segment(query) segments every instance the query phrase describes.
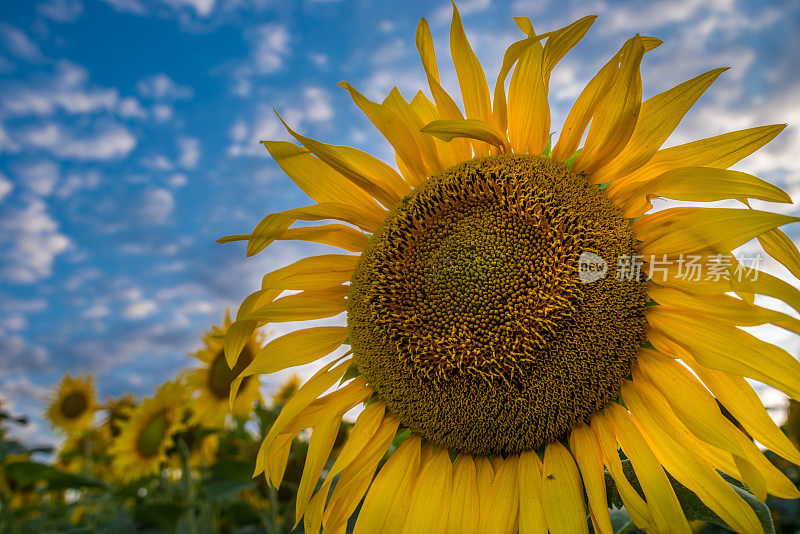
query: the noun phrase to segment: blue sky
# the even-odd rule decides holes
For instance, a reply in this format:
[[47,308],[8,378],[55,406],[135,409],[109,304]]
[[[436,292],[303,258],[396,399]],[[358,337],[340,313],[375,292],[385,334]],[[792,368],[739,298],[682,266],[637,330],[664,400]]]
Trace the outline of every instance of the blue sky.
[[[447,47],[450,2],[380,2],[368,0],[42,0],[0,3],[0,395],[18,412],[33,415],[41,410],[43,393],[65,372],[94,372],[103,396],[129,391],[144,394],[190,362],[185,353],[197,347],[199,334],[258,285],[261,273],[299,258],[313,247],[282,243],[267,256],[246,260],[239,244],[220,246],[213,241],[222,235],[247,232],[267,213],[300,205],[307,201],[269,159],[258,140],[288,138],[271,111],[275,106],[296,130],[335,144],[351,144],[392,162],[387,146],[336,84],[345,79],[374,99],[381,98],[396,84],[408,98],[425,84],[413,41],[415,25],[423,15],[431,24],[446,88],[457,89]],[[800,1],[706,0],[630,2],[558,0],[465,0],[459,4],[468,34],[492,81],[506,46],[520,37],[511,16],[531,16],[538,31],[554,29],[592,12],[600,16],[587,38],[552,73],[551,92],[555,130],[583,85],[626,38],[638,32],[662,38],[666,43],[648,56],[643,67],[646,97],[717,66],[731,66],[670,140],[669,144],[755,125],[788,122],[790,127],[767,149],[737,166],[783,186],[797,200],[800,194]],[[766,330],[763,334],[798,352],[797,340]],[[48,440],[47,428],[40,421],[29,430],[29,439]],[[786,277],[782,269],[770,264],[769,270]],[[797,228],[786,228],[797,239]]]

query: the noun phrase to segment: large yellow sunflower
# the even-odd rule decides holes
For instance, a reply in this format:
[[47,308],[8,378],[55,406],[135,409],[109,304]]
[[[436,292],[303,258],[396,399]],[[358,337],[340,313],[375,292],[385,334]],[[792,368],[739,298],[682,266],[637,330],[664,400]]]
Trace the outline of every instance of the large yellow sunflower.
[[[304,518],[305,532],[339,532],[363,499],[355,533],[438,533],[587,532],[587,510],[596,532],[611,533],[604,468],[608,470],[634,523],[649,532],[691,532],[668,475],[693,492],[735,532],[761,532],[756,515],[719,473],[739,479],[757,496],[799,497],[795,486],[767,461],[748,435],[793,463],[800,463],[800,453],[772,422],[746,376],[800,399],[800,364],[789,353],[738,328],[769,323],[800,333],[799,320],[754,304],[754,294],[777,298],[800,311],[800,290],[736,259],[730,251],[757,237],[765,251],[800,276],[800,255],[779,227],[798,218],[749,208],[677,207],[648,214],[652,197],[701,202],[729,199],[792,202],[782,190],[751,175],[726,169],[765,144],[782,130],[782,125],[755,127],[660,150],[687,111],[724,69],[708,71],[643,102],[639,63],[661,41],[637,35],[626,41],[579,95],[551,147],[547,83],[556,64],[585,34],[596,17],[585,17],[564,28],[537,35],[527,17],[514,19],[526,37],[508,47],[492,94],[454,8],[449,45],[464,104],[464,114],[440,84],[431,36],[424,18],[417,28],[416,41],[433,100],[419,91],[409,103],[395,88],[382,103],[371,102],[346,83],[341,84],[394,148],[399,171],[354,148],[329,145],[288,130],[300,144],[265,140],[265,147],[288,176],[317,203],[266,216],[250,234],[220,240],[247,239],[247,255],[257,254],[275,240],[312,240],[359,254],[315,255],[265,275],[261,289],[244,300],[224,342],[232,366],[254,330],[267,323],[320,319],[347,312],[347,326],[303,328],[269,342],[244,370],[239,379],[312,362],[347,344],[349,352],[323,367],[286,403],[262,444],[255,471],[280,485],[292,440],[302,429],[313,428],[297,500],[297,520]],[[343,413],[365,403],[345,446],[326,469]],[[622,452],[634,469],[642,490],[639,494],[623,472]],[[330,219],[345,223],[291,228],[294,222]],[[747,435],[722,415],[718,401],[738,420]],[[704,267],[701,277],[685,276],[691,265]]]
[[186,407],[187,395],[184,385],[177,382],[165,382],[153,397],[144,400],[140,405],[133,409],[128,420],[121,423],[121,431],[109,448],[108,453],[112,458],[112,466],[117,477],[123,481],[132,481],[151,475],[156,475],[167,458],[167,452],[174,444],[173,435],[184,427],[183,418]]
[[231,383],[253,359],[260,349],[255,331],[244,343],[233,369],[228,366],[223,349],[225,335],[231,323],[230,315],[226,312],[222,326],[215,326],[203,336],[204,347],[193,355],[203,363],[202,367],[186,372],[187,384],[193,389],[195,397],[192,404],[192,408],[195,421],[208,428],[223,427],[229,412],[237,417],[246,418],[250,413],[255,403],[261,400],[258,376],[250,376],[242,382],[237,395],[233,401],[229,401]]
[[66,374],[56,388],[50,400],[46,415],[53,426],[60,429],[68,434],[76,434],[88,429],[92,422],[96,408],[96,401],[92,376],[76,377]]

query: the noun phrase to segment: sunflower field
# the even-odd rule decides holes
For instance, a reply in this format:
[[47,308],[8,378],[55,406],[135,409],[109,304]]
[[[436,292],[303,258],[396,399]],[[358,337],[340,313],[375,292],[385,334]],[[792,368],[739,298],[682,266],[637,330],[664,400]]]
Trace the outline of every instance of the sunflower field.
[[[220,322],[196,337],[202,342],[176,370],[162,372],[159,353],[128,364],[144,372],[126,383],[158,384],[147,394],[100,395],[123,389],[91,374],[65,373],[47,394],[44,414],[0,410],[0,533],[157,533],[455,534],[800,533],[800,362],[795,351],[800,330],[800,251],[791,236],[799,220],[790,196],[800,185],[781,175],[786,187],[732,166],[765,149],[788,125],[750,125],[748,115],[723,123],[736,126],[706,137],[678,127],[729,68],[710,67],[647,96],[643,64],[669,45],[659,38],[631,31],[588,72],[561,114],[550,82],[570,80],[568,57],[601,18],[576,15],[543,31],[527,16],[514,17],[514,38],[504,40],[488,76],[456,4],[417,24],[412,42],[421,63],[416,76],[382,92],[343,81],[338,84],[373,133],[351,135],[354,140],[377,137],[386,150],[372,152],[311,137],[305,128],[329,114],[314,87],[290,96],[257,147],[282,173],[265,181],[288,196],[269,206],[249,233],[215,234],[221,249],[244,248],[236,263],[261,278]],[[123,291],[109,284],[126,302],[121,314],[140,325],[133,340],[172,340],[159,322],[157,298],[200,291],[200,284],[161,288],[151,300],[135,288]],[[211,71],[243,79],[280,70],[290,41],[276,25],[259,28],[256,66],[226,65]],[[203,213],[201,224],[214,230],[246,218],[233,209],[251,202],[252,189],[229,195],[224,216]],[[150,170],[196,169],[202,154],[182,137],[183,154],[175,162],[144,156]],[[29,416],[44,418],[57,439],[55,447],[32,447],[25,437]],[[192,98],[161,78],[139,87],[141,98]],[[83,314],[84,326],[102,332],[110,304]],[[42,17],[81,16],[64,0],[39,9]],[[186,10],[213,12],[214,3],[177,2],[188,28]],[[164,189],[150,189],[156,205],[171,211],[172,195]],[[148,6],[107,0],[108,8],[147,13]],[[24,53],[23,39],[0,24],[0,36]],[[91,105],[73,96],[53,104],[69,111]],[[209,307],[191,300],[180,319],[188,324],[190,314]],[[492,2],[464,2],[464,12],[481,12]],[[44,147],[53,128],[26,137]],[[128,254],[156,255],[156,248],[128,246]],[[437,34],[449,42],[450,61],[443,61]],[[244,271],[219,269],[228,284]],[[152,208],[139,217],[157,222],[161,212]],[[64,83],[73,87],[85,78],[74,72]],[[180,238],[159,250],[182,251]],[[64,144],[59,150],[86,150],[86,144]],[[235,91],[241,98],[253,89],[242,82]],[[65,357],[88,346],[75,342]],[[181,272],[181,261],[160,268]],[[779,24],[775,13],[760,24]]]

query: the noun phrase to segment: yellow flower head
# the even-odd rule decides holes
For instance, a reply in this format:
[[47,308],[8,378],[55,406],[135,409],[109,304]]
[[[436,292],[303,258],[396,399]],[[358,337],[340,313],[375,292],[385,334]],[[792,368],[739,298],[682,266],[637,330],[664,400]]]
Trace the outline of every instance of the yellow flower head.
[[[797,489],[719,409],[721,402],[751,436],[790,462],[800,463],[800,453],[770,419],[746,378],[757,379],[800,400],[800,363],[787,352],[737,327],[771,323],[800,334],[800,320],[753,304],[755,293],[780,299],[800,312],[800,290],[734,258],[731,251],[753,239],[798,277],[800,254],[778,227],[800,219],[750,207],[747,201],[792,202],[782,190],[758,178],[728,168],[775,137],[784,126],[762,126],[660,149],[685,114],[725,68],[706,72],[642,102],[641,62],[661,41],[637,35],[629,38],[585,86],[552,144],[547,85],[554,68],[595,22],[591,15],[555,31],[537,34],[528,18],[515,18],[523,37],[507,49],[492,92],[454,8],[449,42],[464,109],[441,87],[430,29],[423,18],[417,29],[416,42],[433,101],[420,91],[409,101],[394,88],[381,103],[370,101],[349,84],[341,85],[394,149],[398,170],[355,148],[329,145],[286,129],[300,144],[265,140],[264,145],[281,168],[315,203],[266,216],[247,237],[247,255],[257,254],[276,240],[294,239],[331,245],[350,252],[309,257],[265,275],[260,289],[244,300],[224,340],[228,362],[234,366],[253,331],[264,324],[319,319],[347,313],[347,325],[299,329],[267,343],[233,384],[233,395],[242,379],[313,362],[348,344],[349,352],[318,370],[287,402],[263,442],[255,470],[276,486],[281,483],[293,437],[313,428],[297,497],[297,521],[305,521],[305,532],[340,532],[362,500],[355,533],[440,533],[587,532],[586,506],[596,532],[611,532],[604,473],[607,468],[635,525],[650,532],[691,531],[666,472],[687,488],[736,532],[761,532],[757,516],[720,475],[720,471],[742,481],[757,496],[799,497]],[[679,207],[649,213],[653,197],[701,203],[727,199],[742,200],[743,208]],[[343,413],[365,403],[346,442],[327,468]],[[630,461],[643,491],[643,499],[625,477],[620,452]],[[291,228],[296,221],[340,220],[341,223]],[[691,261],[707,270],[700,276],[686,276]]]
[[230,315],[226,313],[222,326],[215,326],[203,336],[204,347],[193,355],[202,362],[202,366],[186,373],[187,383],[193,391],[194,399],[192,405],[195,422],[208,428],[223,427],[229,412],[237,417],[246,418],[250,413],[255,403],[261,400],[258,376],[251,376],[243,380],[237,396],[230,402],[231,383],[250,364],[260,348],[255,331],[245,340],[234,368],[229,367],[223,349],[225,336],[231,324]]
[[183,418],[186,407],[187,395],[185,387],[178,382],[166,382],[160,387],[155,396],[144,400],[141,404],[132,410],[129,420],[121,424],[121,431],[107,451],[112,458],[112,466],[117,477],[124,481],[133,481],[147,476],[156,475],[167,458],[167,451],[174,445],[173,436],[184,427]]
[[93,384],[93,378],[89,375],[82,377],[74,377],[66,374],[56,388],[50,400],[46,415],[53,426],[69,434],[78,433],[86,429],[91,425],[96,408],[96,402]]

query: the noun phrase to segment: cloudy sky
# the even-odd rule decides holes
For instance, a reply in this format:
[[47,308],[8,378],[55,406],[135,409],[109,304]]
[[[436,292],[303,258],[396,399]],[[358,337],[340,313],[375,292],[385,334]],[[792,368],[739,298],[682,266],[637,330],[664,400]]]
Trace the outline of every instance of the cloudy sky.
[[[43,393],[64,373],[95,373],[102,396],[131,391],[142,395],[189,363],[186,352],[197,347],[199,334],[258,285],[261,273],[299,258],[311,248],[295,244],[277,245],[269,256],[246,260],[240,244],[217,245],[214,239],[230,233],[246,233],[266,214],[308,202],[268,158],[258,140],[288,138],[271,110],[276,107],[296,130],[335,144],[351,144],[388,160],[389,149],[336,84],[345,79],[372,98],[381,98],[396,84],[408,98],[425,83],[412,38],[420,16],[430,21],[446,87],[457,88],[446,44],[451,9],[447,1],[306,0],[41,0],[0,3],[0,394],[19,413],[33,415],[41,410]],[[550,84],[555,126],[559,124],[583,85],[626,39],[637,32],[664,39],[665,44],[647,56],[643,66],[646,97],[712,68],[731,66],[672,137],[669,144],[755,125],[787,122],[789,126],[768,148],[737,166],[785,187],[797,201],[800,194],[800,0],[757,2],[748,0],[615,2],[599,0],[462,0],[460,7],[467,32],[492,81],[506,45],[522,37],[510,17],[531,16],[538,32],[558,28],[588,13],[600,16],[586,39],[557,67]],[[796,354],[799,346],[795,338],[764,331]],[[29,429],[29,439],[48,440],[47,428],[39,421]],[[785,229],[796,239],[800,231],[790,227]]]

